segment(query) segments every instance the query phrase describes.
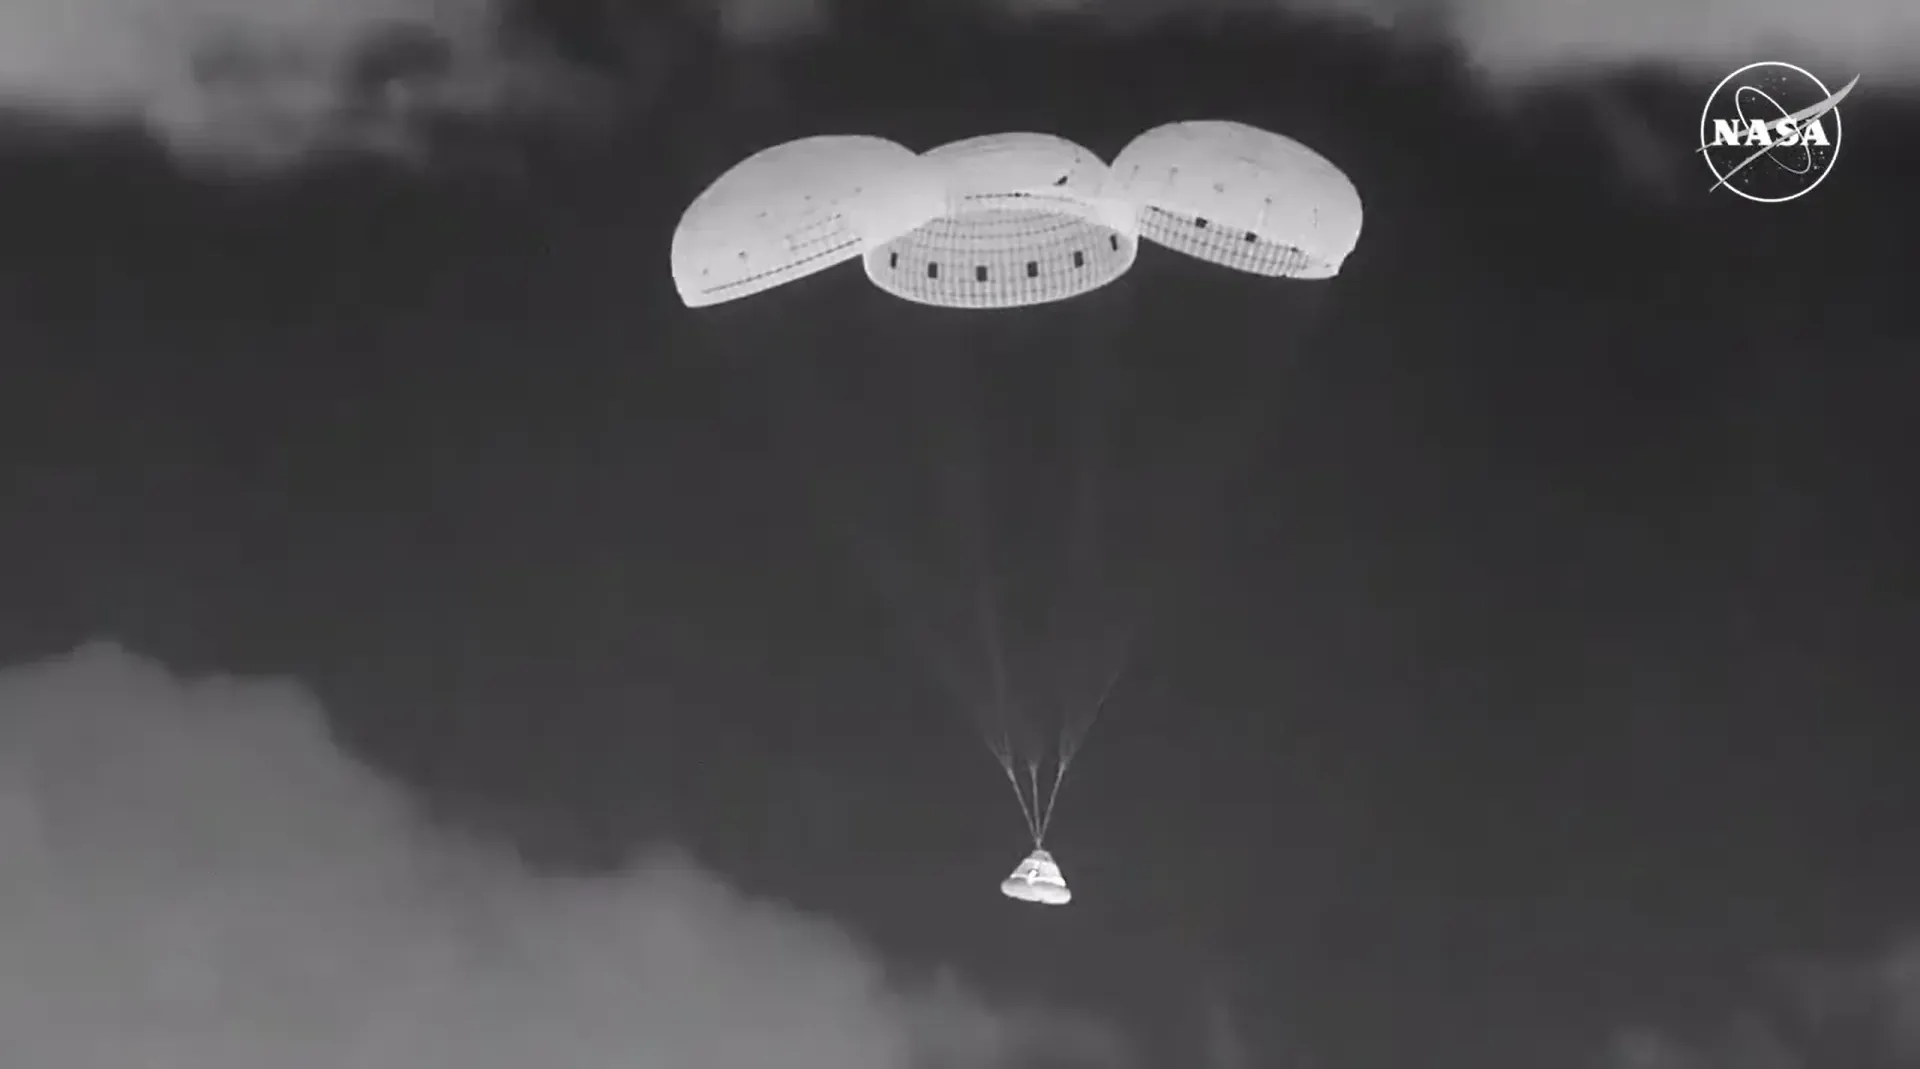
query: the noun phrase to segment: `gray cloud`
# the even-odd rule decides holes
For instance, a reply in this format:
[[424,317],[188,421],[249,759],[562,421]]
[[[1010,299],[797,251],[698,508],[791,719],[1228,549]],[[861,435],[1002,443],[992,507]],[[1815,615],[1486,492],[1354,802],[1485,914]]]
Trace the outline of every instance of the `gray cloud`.
[[1835,85],[1864,70],[1883,85],[1892,80],[1910,82],[1920,76],[1920,7],[1898,0],[1840,0],[1820,5],[1780,0],[1442,0],[1443,21],[1475,59],[1497,75],[1547,76],[1570,65],[1661,62],[1717,74],[1760,59],[1777,59],[1807,65]]
[[907,988],[888,980],[882,962],[837,926],[734,891],[708,872],[666,856],[614,876],[560,878],[529,873],[508,854],[424,823],[403,792],[342,754],[330,741],[320,709],[294,684],[217,678],[186,680],[111,646],[91,646],[61,661],[0,671],[0,996],[0,1030],[21,1065],[233,1069],[436,1069],[888,1069],[990,1066],[1041,1048],[1081,1061],[1118,1054],[1104,1030],[1045,1012],[996,1010],[950,980]]
[[[1009,14],[1078,15],[1093,28],[1139,29],[1167,16],[1191,17],[1197,12],[1278,10],[1353,18],[1382,26],[1440,27],[1458,41],[1476,63],[1497,80],[1542,78],[1591,65],[1663,63],[1717,73],[1757,59],[1780,59],[1808,66],[1836,83],[1864,70],[1879,84],[1920,81],[1920,5],[1906,0],[1841,0],[1813,5],[1795,0],[977,0]],[[791,19],[794,26],[809,25],[819,12],[819,0],[711,0],[746,25],[762,28]]]
[[1625,1031],[1617,1037],[1609,1064],[1615,1069],[1818,1069],[1841,1064],[1860,1069],[1913,1064],[1920,1056],[1920,939],[1908,938],[1866,961],[1798,963],[1776,969],[1775,1004],[1767,1008],[1735,1007],[1726,1021],[1706,1024],[1695,1034],[1679,1036],[1641,1029]]
[[275,165],[329,148],[409,152],[422,125],[437,117],[488,112],[547,93],[549,71],[515,51],[504,28],[504,0],[11,0],[0,7],[0,108],[62,123],[142,126],[192,164]]
[[[566,104],[574,83],[509,32],[509,0],[13,0],[0,6],[0,110],[68,123],[138,125],[153,133],[185,162],[228,167],[278,165],[333,147],[416,155],[422,130],[438,120]],[[1667,62],[1711,72],[1762,57],[1798,61],[1837,81],[1865,70],[1865,90],[1920,77],[1920,5],[1904,0],[1837,0],[1821,5],[1782,0],[900,0],[904,2],[975,4],[1018,16],[1036,14],[1082,18],[1091,31],[1128,30],[1199,10],[1276,8],[1357,18],[1384,26],[1440,27],[1457,39],[1492,79],[1523,81],[1593,64]],[[712,9],[722,28],[740,42],[760,42],[822,30],[834,5],[828,0],[685,0]]]
[[828,23],[830,0],[712,0],[712,8],[718,19],[720,28],[734,40],[752,43],[789,37],[821,29]]
[[1907,941],[1877,968],[1881,987],[1890,1003],[1887,1016],[1891,1042],[1895,1050],[1904,1057],[1920,1060],[1920,937]]
[[[1882,83],[1920,81],[1920,6],[1901,0],[1839,0],[1821,5],[1789,0],[1209,0],[1222,10],[1278,10],[1347,17],[1384,27],[1438,27],[1459,43],[1476,65],[1497,81],[1531,81],[1598,66],[1668,64],[1695,71],[1720,73],[1756,59],[1781,59],[1813,68],[1836,84],[1865,69]],[[1190,14],[1202,5],[1178,0],[994,0],[1006,11],[1056,13],[1065,7],[1113,25],[1144,27],[1161,17]]]

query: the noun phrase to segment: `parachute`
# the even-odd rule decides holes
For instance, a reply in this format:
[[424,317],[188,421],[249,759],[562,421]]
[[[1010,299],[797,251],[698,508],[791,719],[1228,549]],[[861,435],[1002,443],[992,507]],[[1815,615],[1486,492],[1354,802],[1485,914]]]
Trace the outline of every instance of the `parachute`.
[[744,297],[804,278],[859,257],[869,246],[911,230],[944,209],[943,189],[934,173],[910,149],[881,138],[861,136],[815,136],[768,148],[738,163],[713,182],[685,211],[673,235],[671,259],[676,289],[688,307],[708,306]]
[[[1051,134],[999,133],[944,144],[922,154],[876,136],[816,136],[767,148],[727,170],[686,209],[672,240],[675,287],[688,307],[713,305],[763,292],[858,258],[871,285],[901,300],[937,308],[1006,310],[1067,301],[1110,285],[1134,267],[1142,240],[1229,270],[1266,278],[1325,279],[1338,275],[1359,239],[1364,211],[1357,190],[1336,165],[1290,138],[1232,121],[1174,122],[1148,130],[1129,142],[1109,165],[1089,149]],[[1090,477],[1075,490],[1069,539],[1079,560],[1054,576],[1081,607],[1073,633],[1046,654],[1051,686],[1019,685],[1011,664],[981,516],[948,516],[944,529],[967,544],[961,571],[974,575],[958,629],[921,623],[918,636],[961,710],[974,719],[1019,803],[1034,850],[1000,886],[1018,901],[1060,906],[1072,900],[1060,868],[1044,845],[1065,776],[1125,668],[1132,636],[1145,608],[1111,602],[1113,579],[1088,563],[1100,541]],[[1084,306],[1101,344],[1069,339],[1072,359],[1103,366],[1111,338],[1128,328],[1128,316],[1089,301]],[[928,608],[910,577],[916,568],[864,543],[865,562],[910,610]],[[984,664],[953,652],[952,630],[976,630]],[[976,472],[955,461],[966,488],[944,488],[954,501],[979,495]],[[1210,407],[1188,423],[1232,430],[1235,419]],[[1228,400],[1255,406],[1261,391],[1242,390]],[[1261,302],[1248,315],[1285,316]],[[1248,303],[1224,294],[1235,309]]]
[[1048,905],[1065,905],[1071,901],[1071,893],[1057,864],[1046,849],[1036,849],[1001,883],[1002,894],[1017,900]]
[[1033,133],[1004,133],[964,140],[932,149],[921,158],[943,178],[945,205],[942,213],[906,233],[871,248],[863,256],[867,276],[880,289],[909,301],[951,308],[1004,309],[1069,299],[1109,284],[1131,268],[1138,249],[1134,206],[1111,195],[1108,168],[1093,152],[1056,136]]
[[1171,123],[1148,130],[1128,144],[1109,167],[1092,151],[1052,134],[1018,132],[987,135],[942,145],[921,155],[884,138],[855,135],[812,136],[764,149],[721,174],[686,210],[673,236],[672,265],[676,289],[690,308],[718,304],[772,289],[859,257],[872,284],[901,299],[949,308],[1006,309],[1070,299],[1108,285],[1131,270],[1141,238],[1207,262],[1268,277],[1319,279],[1335,276],[1358,242],[1363,212],[1358,192],[1337,166],[1291,138],[1235,122],[1210,120]]
[[1115,157],[1113,172],[1117,189],[1138,208],[1141,235],[1155,244],[1235,270],[1273,277],[1320,279],[1335,276],[1358,242],[1363,213],[1359,194],[1339,168],[1306,146],[1280,135],[1229,121],[1192,121],[1161,125],[1138,136]]

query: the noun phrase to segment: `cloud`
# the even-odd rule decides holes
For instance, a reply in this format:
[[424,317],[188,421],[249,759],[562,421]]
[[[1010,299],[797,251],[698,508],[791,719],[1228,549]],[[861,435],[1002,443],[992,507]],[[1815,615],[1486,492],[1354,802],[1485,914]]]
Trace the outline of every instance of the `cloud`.
[[1888,1002],[1887,1020],[1892,1047],[1902,1057],[1920,1060],[1920,937],[1906,941],[1877,968],[1879,984]]
[[733,891],[710,873],[670,856],[603,877],[534,875],[504,852],[426,824],[404,793],[335,748],[316,704],[291,683],[212,678],[187,681],[112,646],[90,646],[60,661],[0,671],[0,995],[0,1035],[20,1065],[216,1069],[530,1069],[886,1069],[987,1066],[1068,1045],[1070,1058],[1111,1053],[1104,1031],[1038,1011],[999,1012],[951,982],[909,988],[889,980],[882,962],[836,926]]
[[1598,66],[1664,64],[1698,72],[1721,73],[1756,59],[1781,59],[1810,66],[1836,84],[1864,70],[1882,84],[1920,82],[1920,6],[1903,0],[1838,0],[1820,5],[1790,0],[1208,0],[1200,4],[1182,0],[994,0],[1004,12],[1056,14],[1065,9],[1115,26],[1148,27],[1161,17],[1189,16],[1197,10],[1278,11],[1351,18],[1389,28],[1439,29],[1458,43],[1477,66],[1499,81],[1531,81]]
[[737,42],[755,43],[786,38],[818,30],[829,22],[829,0],[712,0],[712,8],[722,32]]
[[1873,81],[1911,83],[1920,77],[1920,7],[1900,0],[1840,0],[1822,5],[1782,0],[1440,0],[1441,22],[1478,63],[1498,75],[1532,77],[1552,74],[1571,65],[1665,63],[1703,72],[1722,73],[1754,60],[1781,59],[1810,67],[1836,86],[1858,72],[1869,71]]
[[[1920,5],[1907,0],[1834,0],[1825,4],[1798,0],[976,0],[981,7],[1013,15],[1078,16],[1092,29],[1150,29],[1159,19],[1217,12],[1276,12],[1349,17],[1386,27],[1427,31],[1437,28],[1458,42],[1478,66],[1499,80],[1534,80],[1593,65],[1667,64],[1716,75],[1756,59],[1780,59],[1807,65],[1835,85],[1864,70],[1865,86],[1920,82]],[[723,13],[758,31],[785,23],[808,26],[819,13],[821,0],[713,0]]]
[[[185,163],[226,168],[276,166],[338,148],[418,157],[426,135],[446,120],[578,109],[582,81],[513,28],[527,23],[515,0],[10,0],[0,6],[0,112],[66,125],[138,126],[150,132]],[[1524,81],[1591,64],[1671,63],[1715,73],[1759,57],[1800,61],[1836,82],[1865,70],[1865,89],[1920,79],[1920,5],[1906,0],[1838,0],[1820,5],[1784,0],[899,0],[903,3],[968,5],[1005,14],[1062,16],[1084,20],[1089,32],[1149,28],[1162,18],[1215,10],[1272,10],[1349,16],[1387,27],[1443,29],[1495,79]],[[830,23],[833,0],[685,0],[712,12],[723,32],[744,44],[814,33]],[[643,7],[610,0],[596,9],[623,26]]]
[[1701,1057],[1681,1043],[1653,1032],[1635,1029],[1625,1031],[1615,1037],[1609,1061],[1613,1069],[1705,1069]]
[[1830,1065],[1847,1065],[1859,1069],[1914,1064],[1920,1057],[1920,938],[1907,938],[1868,960],[1858,962],[1798,964],[1776,970],[1778,1003],[1770,1008],[1740,1007],[1729,1019],[1688,1037],[1642,1029],[1627,1030],[1616,1037],[1609,1063],[1612,1069],[1817,1069]]
[[150,131],[185,161],[226,166],[276,165],[328,148],[412,152],[422,127],[438,118],[489,113],[542,98],[554,91],[553,71],[520,51],[507,31],[505,0],[12,0],[0,5],[0,107],[17,115],[76,125],[138,125]]

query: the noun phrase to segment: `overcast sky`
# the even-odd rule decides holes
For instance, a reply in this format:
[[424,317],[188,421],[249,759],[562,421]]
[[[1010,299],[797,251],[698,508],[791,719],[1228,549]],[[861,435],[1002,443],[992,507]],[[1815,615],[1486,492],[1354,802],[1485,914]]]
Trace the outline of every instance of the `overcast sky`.
[[[19,0],[0,12],[0,97],[27,111],[78,122],[145,125],[195,160],[255,164],[340,145],[408,151],[421,124],[451,115],[582,108],[566,67],[528,26],[541,5],[513,5],[500,0]],[[980,12],[1068,17],[1093,32],[1150,33],[1170,15],[1191,19],[1210,5],[1222,11],[1298,11],[1339,16],[1408,33],[1443,32],[1493,84],[1529,84],[1591,74],[1590,67],[1653,65],[1716,73],[1763,55],[1818,66],[1837,84],[1860,72],[1882,90],[1911,83],[1920,69],[1920,9],[1902,0],[1848,0],[1818,5],[1763,0],[1202,0],[942,0],[949,9],[971,1]],[[606,24],[636,64],[664,63],[657,50],[666,25],[706,14],[737,42],[762,43],[833,31],[839,6],[827,0],[685,0],[678,9],[557,0],[544,6]]]

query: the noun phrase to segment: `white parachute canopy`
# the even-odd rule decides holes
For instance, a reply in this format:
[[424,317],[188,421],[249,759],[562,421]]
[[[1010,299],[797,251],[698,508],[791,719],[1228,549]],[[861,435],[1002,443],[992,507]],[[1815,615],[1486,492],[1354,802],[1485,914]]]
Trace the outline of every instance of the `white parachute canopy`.
[[936,170],[943,184],[943,210],[928,220],[868,249],[863,256],[866,273],[877,287],[895,296],[918,303],[951,308],[1002,309],[1065,300],[1107,285],[1130,269],[1137,253],[1136,209],[1113,191],[1108,168],[1094,152],[1061,138],[1039,133],[1001,133],[954,142],[929,151],[921,158]]
[[889,140],[865,136],[815,136],[767,148],[728,169],[692,202],[681,218],[672,241],[672,270],[677,291],[689,308],[713,305],[769,290],[856,258],[872,245],[911,230],[944,210],[943,188],[931,168],[907,148]]
[[1036,849],[1002,882],[1001,889],[1006,896],[1022,901],[1048,905],[1065,905],[1071,901],[1071,893],[1057,864],[1046,849]]
[[1160,245],[1214,264],[1257,275],[1309,279],[1333,278],[1358,242],[1363,214],[1359,193],[1343,172],[1315,151],[1287,137],[1230,121],[1187,121],[1158,126],[1136,137],[1115,159],[1112,170],[1117,190],[1138,206],[1141,237]]

